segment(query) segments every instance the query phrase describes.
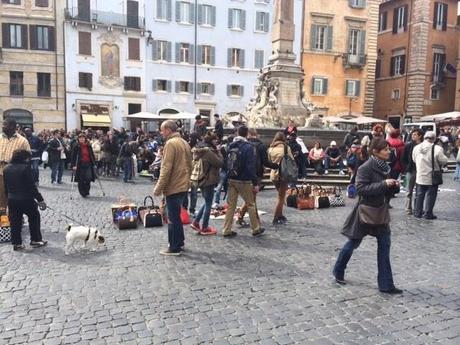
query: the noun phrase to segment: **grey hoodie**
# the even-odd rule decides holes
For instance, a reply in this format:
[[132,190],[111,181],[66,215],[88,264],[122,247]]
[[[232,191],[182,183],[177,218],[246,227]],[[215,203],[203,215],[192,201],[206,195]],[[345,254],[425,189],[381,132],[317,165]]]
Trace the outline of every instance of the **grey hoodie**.
[[[422,185],[432,185],[432,147],[434,144],[427,140],[425,140],[420,144],[416,145],[413,150],[412,157],[416,165],[416,183]],[[444,155],[442,147],[435,145],[434,154],[434,166],[435,170],[441,170],[441,167],[447,164],[448,158]]]

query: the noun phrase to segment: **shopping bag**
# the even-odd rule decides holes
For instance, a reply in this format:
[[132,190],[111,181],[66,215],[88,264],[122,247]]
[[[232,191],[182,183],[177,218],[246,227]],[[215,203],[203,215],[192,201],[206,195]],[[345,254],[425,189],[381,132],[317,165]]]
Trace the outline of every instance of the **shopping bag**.
[[191,223],[190,218],[188,211],[184,208],[181,208],[180,216],[182,224],[185,225],[187,225]]

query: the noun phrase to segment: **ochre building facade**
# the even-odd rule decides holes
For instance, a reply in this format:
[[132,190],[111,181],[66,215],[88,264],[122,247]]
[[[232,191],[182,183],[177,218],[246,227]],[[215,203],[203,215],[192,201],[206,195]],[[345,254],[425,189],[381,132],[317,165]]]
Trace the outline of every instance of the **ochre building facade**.
[[458,51],[457,0],[392,0],[383,2],[380,6],[379,16],[378,53],[376,72],[376,94],[374,112],[377,117],[388,119],[393,125],[398,126],[403,122],[409,122],[418,120],[421,116],[454,111],[455,97],[456,74]]
[[32,127],[36,131],[46,128],[65,128],[64,101],[64,63],[62,30],[64,1],[56,0],[9,0],[11,1],[0,1],[0,122],[9,117],[15,118],[20,125]]

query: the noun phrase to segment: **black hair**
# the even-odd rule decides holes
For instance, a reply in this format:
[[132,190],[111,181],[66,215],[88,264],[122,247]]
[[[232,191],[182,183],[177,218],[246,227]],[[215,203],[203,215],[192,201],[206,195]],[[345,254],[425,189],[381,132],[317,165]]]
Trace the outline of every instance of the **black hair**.
[[372,155],[374,155],[374,151],[379,152],[388,147],[389,145],[387,141],[382,137],[377,137],[372,140],[370,145],[369,148],[369,153]]
[[31,158],[31,154],[29,151],[21,149],[19,149],[14,151],[12,156],[11,163],[24,163]]
[[248,127],[247,127],[243,125],[239,127],[237,132],[239,136],[246,138],[248,135]]
[[424,131],[419,128],[415,128],[417,129],[413,129],[411,132],[411,136],[413,133],[417,133],[418,135],[418,137],[419,135],[422,139],[424,135]]

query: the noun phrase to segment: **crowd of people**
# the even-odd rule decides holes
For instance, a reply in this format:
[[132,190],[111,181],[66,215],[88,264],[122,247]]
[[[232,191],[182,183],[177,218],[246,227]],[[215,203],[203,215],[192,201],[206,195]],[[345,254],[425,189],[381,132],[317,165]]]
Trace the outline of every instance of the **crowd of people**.
[[[345,137],[341,145],[332,140],[325,150],[318,141],[309,149],[298,135],[296,125],[291,120],[285,130],[276,133],[270,145],[266,145],[260,140],[256,129],[241,125],[225,138],[222,123],[216,113],[215,127],[211,128],[198,115],[191,135],[183,131],[181,122],[169,120],[163,122],[159,133],[144,133],[139,127],[134,131],[118,130],[114,129],[107,132],[87,130],[68,133],[61,130],[43,131],[34,135],[31,129],[17,130],[15,121],[4,121],[0,144],[0,177],[6,183],[0,183],[4,206],[8,205],[12,228],[14,249],[24,249],[20,234],[23,214],[28,215],[33,246],[47,245],[41,236],[38,207],[45,209],[46,205],[37,188],[39,181],[39,164],[51,167],[51,184],[62,184],[63,170],[70,169],[82,197],[89,196],[91,183],[99,176],[122,177],[124,183],[131,183],[136,172],[150,174],[155,182],[153,195],[165,197],[167,209],[169,246],[160,254],[174,256],[182,255],[185,240],[181,215],[183,209],[188,209],[193,218],[191,227],[202,235],[215,235],[218,231],[209,224],[212,209],[217,209],[227,204],[222,234],[225,239],[238,235],[233,229],[234,215],[238,215],[236,222],[240,227],[250,227],[252,235],[256,237],[264,233],[257,206],[257,198],[266,169],[270,169],[270,178],[277,190],[277,199],[273,212],[272,224],[286,225],[287,219],[283,212],[287,190],[293,183],[285,178],[282,166],[287,156],[296,166],[297,178],[306,177],[308,165],[314,169],[314,174],[328,174],[330,169],[336,168],[341,175],[350,174],[350,184],[355,184],[360,198],[345,224],[343,232],[349,239],[341,251],[334,269],[336,282],[344,284],[345,269],[354,249],[359,246],[365,235],[377,236],[378,248],[379,287],[382,292],[400,293],[393,283],[389,257],[390,240],[389,219],[372,220],[373,212],[385,216],[390,208],[390,200],[399,192],[403,174],[407,192],[406,211],[417,218],[437,219],[433,212],[439,184],[439,174],[452,154],[457,160],[457,169],[453,179],[459,180],[459,161],[460,131],[448,138],[448,146],[442,138],[450,131],[444,130],[439,134],[414,130],[407,136],[398,129],[376,125],[371,132],[363,136],[354,127]],[[204,201],[197,209],[199,190]],[[238,197],[242,198],[244,203],[237,212]],[[363,215],[369,218],[370,224],[362,224]],[[24,177],[25,184],[18,183],[18,175]],[[249,224],[243,219],[247,212],[249,216]]]

